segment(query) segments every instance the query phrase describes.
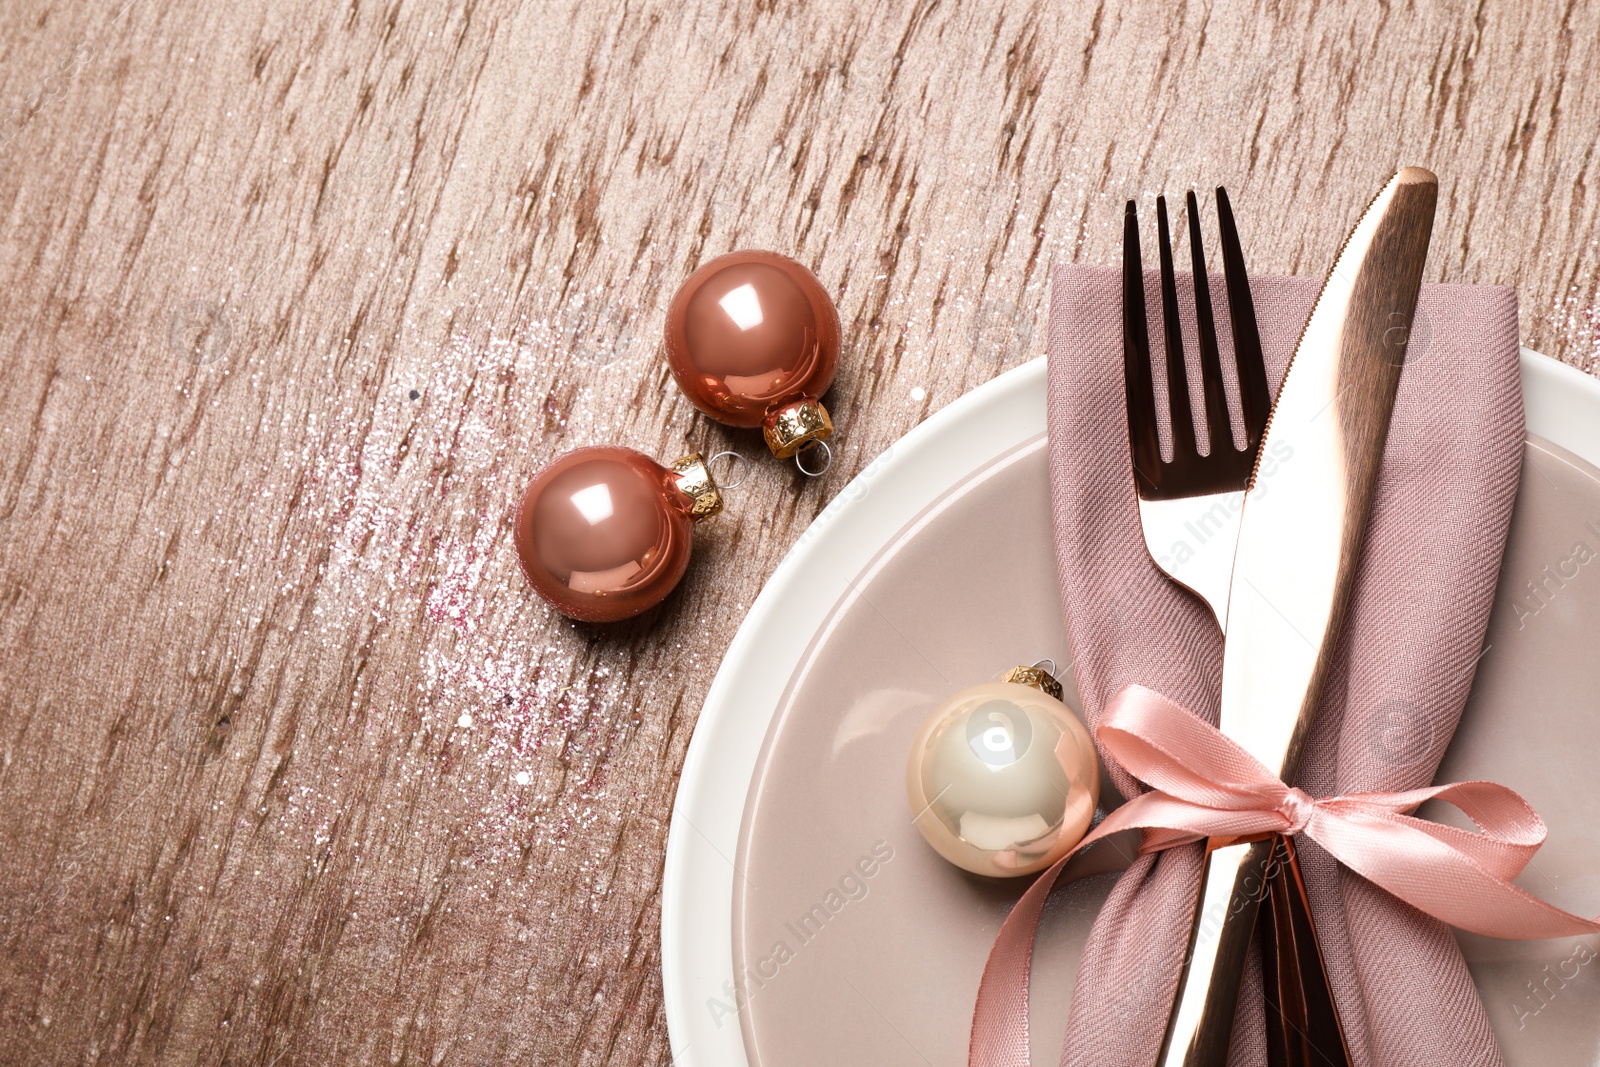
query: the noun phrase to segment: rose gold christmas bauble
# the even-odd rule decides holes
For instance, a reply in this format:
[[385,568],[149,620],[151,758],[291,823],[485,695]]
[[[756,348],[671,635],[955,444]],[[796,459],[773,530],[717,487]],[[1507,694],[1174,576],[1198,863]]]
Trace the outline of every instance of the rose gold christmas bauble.
[[633,450],[619,447],[588,447],[565,454],[543,469],[525,491],[516,518],[514,537],[521,567],[537,592],[567,616],[586,621],[609,622],[637,615],[663,600],[680,581],[690,559],[693,518],[720,508],[720,498],[697,456],[687,457],[670,469]]
[[995,877],[1024,875],[1043,870],[1070,851],[1089,828],[1099,796],[1098,760],[1085,726],[1061,701],[1030,685],[998,681],[964,690],[934,711],[914,741],[907,765],[907,794],[914,821],[926,840],[947,860],[972,873]]
[[805,266],[785,256],[763,251],[738,251],[712,260],[693,273],[678,290],[669,308],[666,325],[667,360],[679,387],[702,412],[719,422],[744,428],[762,427],[775,454],[789,456],[810,441],[826,439],[833,426],[819,400],[833,380],[839,357],[841,332],[837,312],[825,288]]

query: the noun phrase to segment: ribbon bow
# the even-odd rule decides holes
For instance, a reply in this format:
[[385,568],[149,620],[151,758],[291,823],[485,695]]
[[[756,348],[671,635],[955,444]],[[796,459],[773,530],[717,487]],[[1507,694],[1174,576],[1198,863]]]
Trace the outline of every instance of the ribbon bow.
[[[1151,789],[1117,808],[1071,852],[1039,877],[1013,908],[992,948],[979,989],[968,1062],[975,1067],[1027,1065],[1027,987],[1033,940],[1042,908],[1068,860],[1102,838],[1130,828],[1142,830],[1141,854],[1212,838],[1236,838],[1304,834],[1352,870],[1425,913],[1459,928],[1501,938],[1536,939],[1598,932],[1600,923],[1564,912],[1512,884],[1546,838],[1546,824],[1518,793],[1499,784],[1477,781],[1392,793],[1362,793],[1318,799],[1286,784],[1236,742],[1161,693],[1132,684],[1116,693],[1103,712],[1095,735],[1108,755]],[[1417,818],[1408,813],[1430,798],[1446,801],[1463,811],[1482,832],[1473,832]]]

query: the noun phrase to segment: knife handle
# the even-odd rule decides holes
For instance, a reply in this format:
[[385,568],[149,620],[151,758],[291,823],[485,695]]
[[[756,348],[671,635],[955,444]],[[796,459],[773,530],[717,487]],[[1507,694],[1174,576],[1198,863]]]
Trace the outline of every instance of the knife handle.
[[1259,913],[1258,922],[1266,1003],[1267,1059],[1269,1067],[1348,1067],[1352,1062],[1311,915],[1310,905],[1292,838],[1281,838],[1268,882],[1267,897]]
[[1218,845],[1208,842],[1195,916],[1173,1006],[1157,1062],[1160,1067],[1224,1067],[1227,1060],[1241,978],[1273,860],[1277,840],[1271,837],[1257,841]]

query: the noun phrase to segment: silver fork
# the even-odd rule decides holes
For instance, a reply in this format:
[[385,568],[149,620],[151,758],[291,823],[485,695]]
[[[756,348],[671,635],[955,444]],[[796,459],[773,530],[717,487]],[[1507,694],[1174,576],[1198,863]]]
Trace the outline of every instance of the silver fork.
[[[1243,256],[1227,193],[1219,186],[1216,192],[1228,310],[1233,335],[1245,446],[1236,447],[1227,404],[1195,193],[1186,195],[1207,448],[1202,455],[1196,438],[1181,331],[1165,197],[1158,198],[1157,209],[1165,361],[1172,444],[1172,459],[1163,459],[1159,441],[1136,206],[1130,199],[1125,212],[1123,302],[1125,388],[1132,464],[1143,535],[1151,557],[1166,575],[1203,599],[1224,631],[1243,499],[1271,409],[1271,398]],[[1275,1065],[1348,1064],[1351,1060],[1329,986],[1292,842],[1284,838],[1265,883],[1271,906],[1261,908],[1258,933],[1262,937],[1264,980],[1273,1011],[1267,1012],[1269,1061]]]

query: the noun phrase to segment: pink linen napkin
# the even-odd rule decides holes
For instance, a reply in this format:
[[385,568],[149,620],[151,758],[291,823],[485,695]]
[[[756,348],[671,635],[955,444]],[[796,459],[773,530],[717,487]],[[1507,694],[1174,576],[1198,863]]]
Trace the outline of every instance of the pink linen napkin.
[[[1520,471],[1524,432],[1515,294],[1503,287],[1423,285],[1364,550],[1340,648],[1297,783],[1313,796],[1429,785],[1459,719],[1480,654]],[[1055,272],[1049,345],[1049,436],[1055,533],[1063,603],[1084,712],[1092,730],[1111,695],[1129,683],[1146,684],[1216,723],[1223,642],[1205,604],[1165,578],[1145,552],[1130,474],[1122,376],[1121,271],[1068,265]],[[1301,858],[1336,997],[1357,1067],[1500,1067],[1494,1037],[1451,930],[1336,865],[1320,847],[1301,838]],[[1071,1006],[1063,1065],[1149,1067],[1155,1060],[1176,984],[1197,891],[1202,846],[1193,845],[1138,859],[1119,881],[1090,933]],[[1259,275],[1251,279],[1255,308],[1274,394],[1319,288],[1317,279]],[[1266,1062],[1260,963],[1253,957],[1241,996],[1230,1064],[1258,1067]],[[1192,278],[1177,276],[1196,418],[1203,421],[1192,314]],[[1210,278],[1224,367],[1233,365],[1222,277]],[[1159,353],[1160,298],[1156,274],[1146,276],[1147,312]],[[1141,787],[1113,766],[1111,780],[1125,796]]]

